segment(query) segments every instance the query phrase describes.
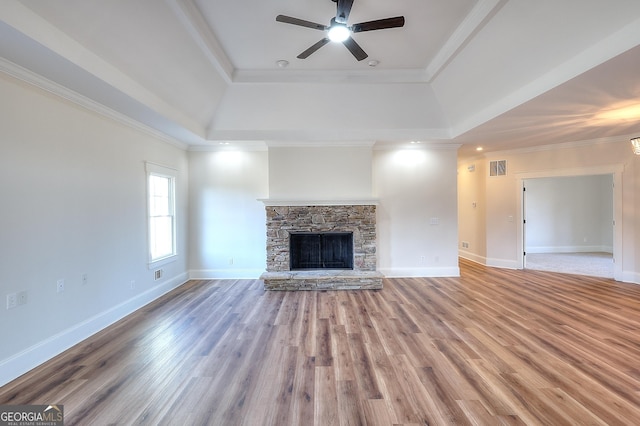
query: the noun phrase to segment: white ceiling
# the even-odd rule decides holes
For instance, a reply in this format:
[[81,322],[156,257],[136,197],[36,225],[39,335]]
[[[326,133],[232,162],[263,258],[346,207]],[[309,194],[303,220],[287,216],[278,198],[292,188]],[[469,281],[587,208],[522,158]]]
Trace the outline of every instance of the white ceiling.
[[[597,115],[606,110],[640,103],[640,0],[355,0],[348,24],[404,15],[405,27],[353,34],[353,38],[370,56],[359,63],[343,45],[329,43],[303,61],[295,56],[325,36],[321,31],[274,21],[278,13],[327,25],[337,9],[332,0],[66,0],[62,2],[35,0],[3,0],[0,4],[0,68],[26,79],[24,68],[191,146],[210,145],[225,141],[240,144],[259,142],[298,143],[349,143],[367,141],[382,144],[403,144],[415,139],[427,143],[462,144],[461,155],[471,155],[478,144],[489,150],[627,136],[640,132],[640,115],[623,120]],[[286,68],[277,67],[278,59],[290,62]],[[369,60],[380,61],[377,67],[369,66]]]

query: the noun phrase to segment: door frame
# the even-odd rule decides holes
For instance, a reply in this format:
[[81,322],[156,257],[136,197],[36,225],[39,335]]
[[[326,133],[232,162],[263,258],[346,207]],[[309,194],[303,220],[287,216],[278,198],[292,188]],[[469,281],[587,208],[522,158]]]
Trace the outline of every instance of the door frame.
[[624,164],[594,167],[551,170],[532,172],[524,172],[515,174],[517,182],[516,186],[517,194],[517,242],[516,246],[519,251],[515,259],[518,259],[517,268],[522,270],[525,264],[524,245],[524,234],[525,230],[524,225],[524,203],[525,199],[524,192],[524,182],[528,179],[558,177],[589,176],[590,175],[605,175],[609,174],[613,175],[613,216],[614,220],[613,227],[613,248],[614,270],[614,279],[618,281],[622,281],[622,261],[623,255],[622,234],[622,214],[623,208],[622,185],[622,173],[624,169]]

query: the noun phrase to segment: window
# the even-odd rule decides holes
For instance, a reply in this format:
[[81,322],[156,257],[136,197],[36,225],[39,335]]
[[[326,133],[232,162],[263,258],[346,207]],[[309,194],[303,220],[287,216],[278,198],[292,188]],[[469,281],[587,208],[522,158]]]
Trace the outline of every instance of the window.
[[146,164],[147,173],[148,209],[149,245],[149,262],[155,266],[160,261],[167,260],[176,255],[175,182],[176,171],[171,169],[148,163]]

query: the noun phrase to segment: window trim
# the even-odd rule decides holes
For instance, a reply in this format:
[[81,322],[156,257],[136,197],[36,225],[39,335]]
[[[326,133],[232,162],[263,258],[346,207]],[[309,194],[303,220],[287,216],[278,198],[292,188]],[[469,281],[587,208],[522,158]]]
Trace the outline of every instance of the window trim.
[[[150,162],[145,162],[146,178],[146,200],[147,242],[146,246],[147,252],[148,268],[153,269],[171,262],[175,261],[178,255],[177,244],[177,230],[176,187],[178,170]],[[152,259],[151,244],[151,208],[150,177],[153,175],[171,179],[171,183],[170,194],[169,194],[172,213],[172,253],[156,259]]]

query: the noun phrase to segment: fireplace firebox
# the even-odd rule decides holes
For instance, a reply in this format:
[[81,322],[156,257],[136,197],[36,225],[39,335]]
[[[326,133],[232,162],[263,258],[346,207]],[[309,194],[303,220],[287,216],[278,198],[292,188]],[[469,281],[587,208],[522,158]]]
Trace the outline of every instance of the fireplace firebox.
[[316,233],[308,232],[295,232],[290,234],[290,270],[344,269],[353,269],[353,232],[320,232]]

